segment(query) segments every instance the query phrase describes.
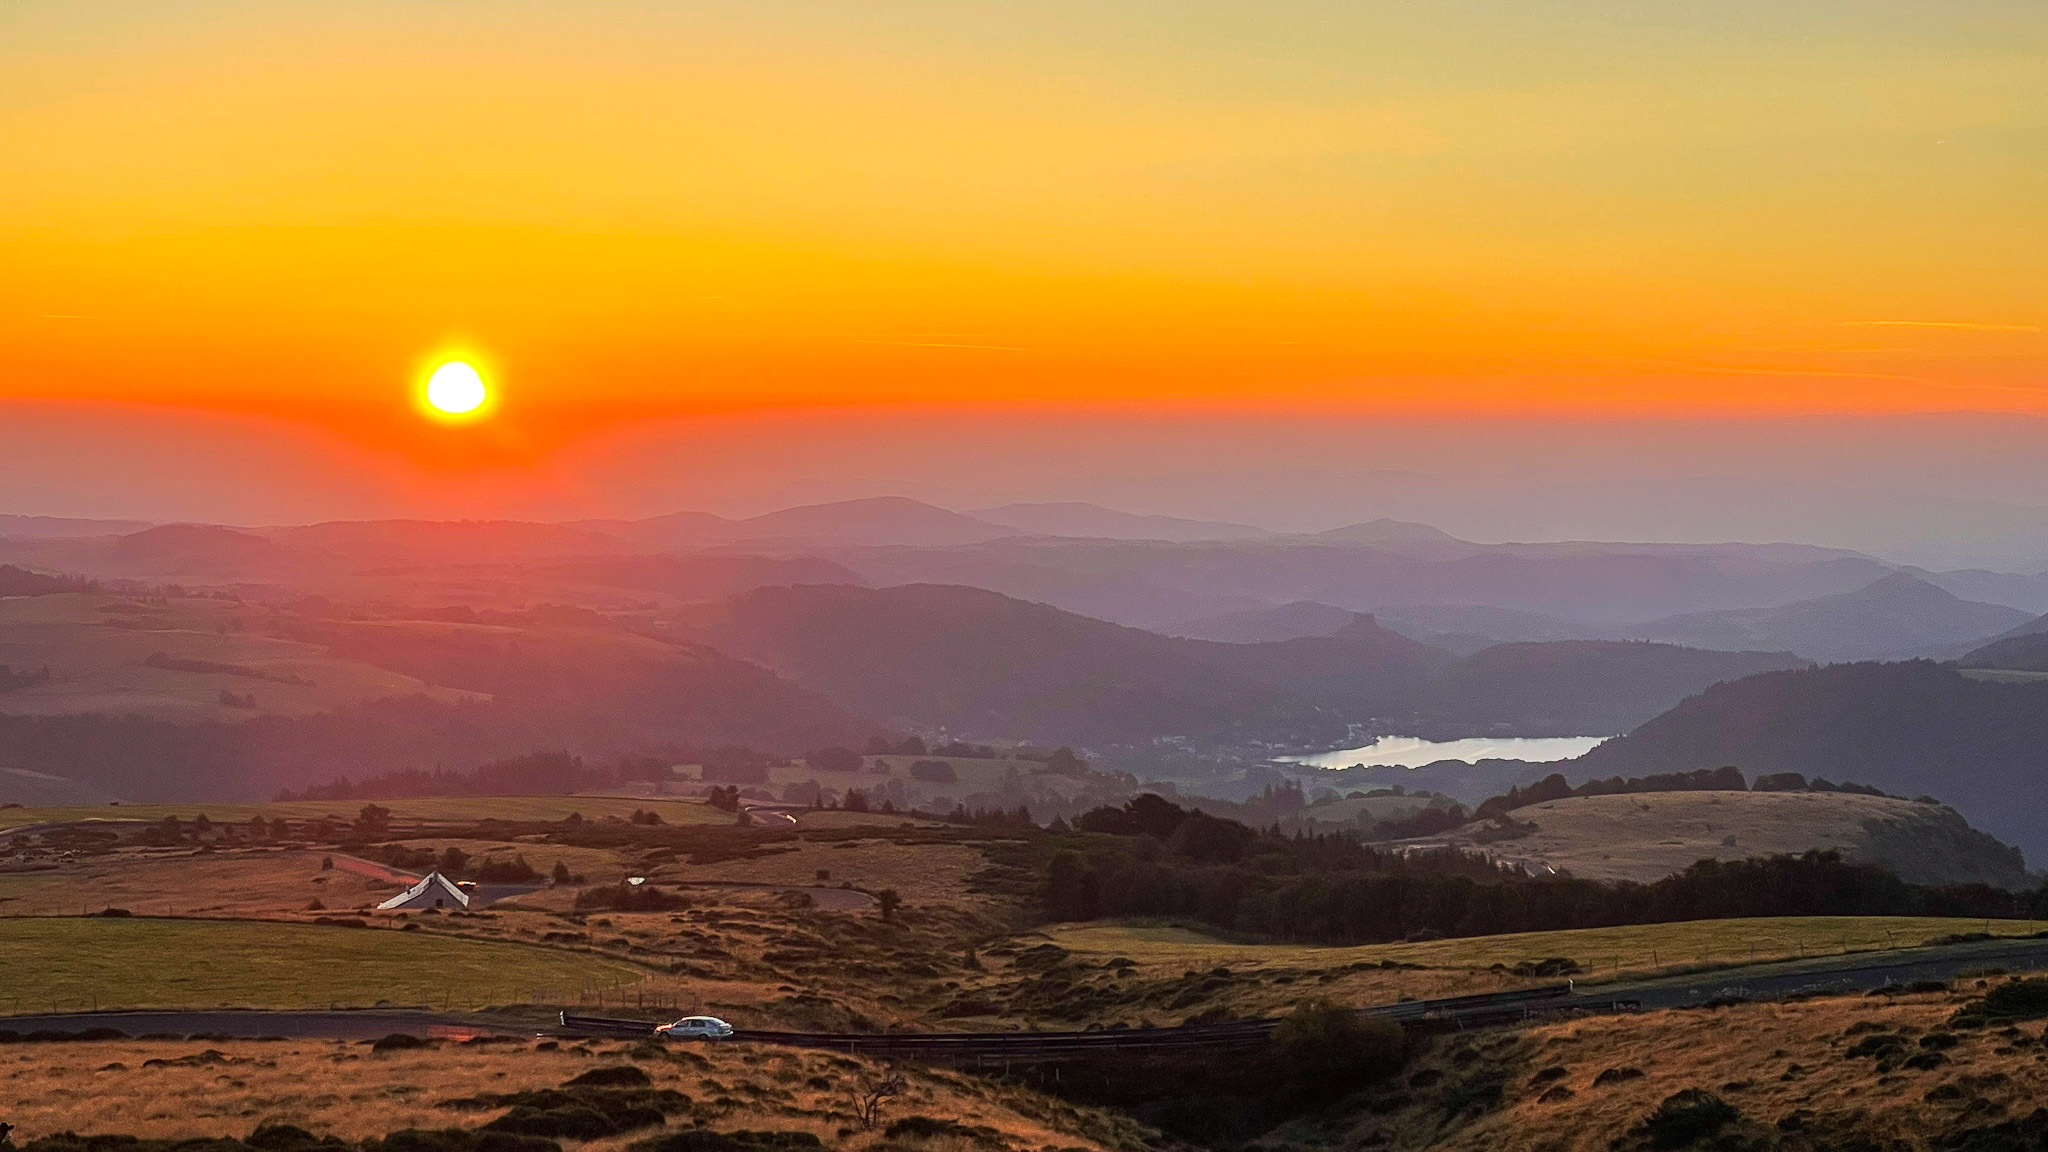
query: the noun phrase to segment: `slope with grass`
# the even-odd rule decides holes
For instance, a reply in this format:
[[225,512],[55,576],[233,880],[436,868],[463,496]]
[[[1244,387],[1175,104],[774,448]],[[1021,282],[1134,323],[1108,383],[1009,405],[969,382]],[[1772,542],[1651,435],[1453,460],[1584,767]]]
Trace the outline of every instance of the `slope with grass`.
[[1956,812],[1934,803],[1834,792],[1664,792],[1572,797],[1517,808],[1505,815],[1514,828],[1492,821],[1476,822],[1442,835],[1404,844],[1441,845],[1479,852],[1538,871],[1558,871],[1589,879],[1650,882],[1708,858],[1728,860],[1835,849],[1851,860],[1882,865],[1911,883],[1985,883],[2014,889],[2030,885],[2020,852],[1973,828]]
[[[931,1148],[935,1152],[1058,1149],[1143,1152],[1146,1130],[1126,1116],[1068,1105],[1024,1090],[937,1069],[889,1066],[860,1057],[739,1045],[706,1045],[689,1051],[612,1043],[578,1044],[435,1041],[416,1048],[383,1051],[343,1042],[113,1040],[24,1046],[7,1098],[18,1146],[60,1132],[199,1140],[223,1136],[246,1137],[262,1123],[292,1125],[352,1142],[406,1129],[477,1128],[507,1115],[505,1096],[525,1092],[563,1097],[596,1068],[607,1083],[668,1092],[666,1119],[617,1112],[630,1131],[580,1142],[580,1148],[610,1152],[651,1136],[701,1130],[693,1147],[721,1147],[707,1137],[719,1131],[795,1133],[804,1143],[734,1147],[828,1147],[858,1152]],[[874,1127],[864,1128],[851,1109],[860,1090],[901,1076],[900,1092],[885,1099]],[[586,1104],[599,1108],[632,1088],[587,1093]],[[427,1136],[405,1146],[435,1147]]]
[[49,680],[0,695],[0,711],[21,715],[119,714],[176,720],[242,721],[264,714],[302,715],[395,696],[422,696],[448,703],[488,699],[479,693],[435,685],[418,677],[338,655],[325,646],[262,634],[269,613],[230,601],[195,597],[138,599],[99,592],[78,592],[44,596],[0,599],[0,662],[18,670],[48,668]]
[[1981,932],[2007,936],[2027,936],[2048,926],[2039,921],[1870,916],[1866,917],[1767,917],[1566,930],[1347,947],[1235,943],[1176,926],[1100,922],[1049,926],[1040,933],[1046,941],[1083,956],[1126,957],[1140,963],[1192,968],[1226,966],[1234,971],[1275,966],[1328,972],[1359,965],[1412,964],[1434,968],[1483,969],[1563,958],[1575,961],[1592,977],[1647,976],[1680,969],[1912,947],[1944,936]]
[[2048,827],[2037,800],[2048,783],[2048,683],[1993,683],[1973,679],[1954,668],[1924,661],[1838,665],[1764,674],[1715,686],[1560,768],[1573,778],[1641,775],[1734,765],[1751,776],[1785,772],[1855,781],[1901,795],[1933,794],[1962,813],[1971,823],[2037,858],[2048,858]]
[[9,973],[3,1008],[12,1013],[115,1008],[224,1007],[295,1008],[377,1004],[463,1006],[522,1001],[543,989],[554,990],[556,1000],[589,986],[611,987],[641,982],[647,970],[614,958],[537,947],[452,938],[426,933],[252,921],[32,917],[0,919],[0,968]]
[[2035,1148],[2047,1117],[2037,1110],[2048,1089],[2048,1057],[2038,1020],[2015,1027],[1969,1028],[1951,1024],[1959,1009],[1998,979],[1962,981],[1955,989],[1879,998],[1859,996],[1579,1019],[1439,1038],[1404,1073],[1322,1113],[1289,1123],[1262,1136],[1260,1145],[1308,1150],[1368,1147],[1476,1152],[1636,1152],[1649,1149],[1838,1150],[2017,1150]]

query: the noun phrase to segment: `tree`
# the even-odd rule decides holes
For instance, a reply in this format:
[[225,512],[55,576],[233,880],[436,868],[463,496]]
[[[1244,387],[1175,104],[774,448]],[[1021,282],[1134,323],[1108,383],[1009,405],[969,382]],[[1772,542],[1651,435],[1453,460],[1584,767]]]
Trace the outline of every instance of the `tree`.
[[1083,920],[1095,918],[1099,907],[1098,882],[1096,874],[1079,853],[1070,850],[1056,853],[1049,862],[1047,878],[1040,894],[1049,916],[1057,920]]
[[860,753],[850,748],[834,746],[810,752],[804,757],[806,765],[817,771],[844,772],[858,772],[862,766],[863,758]]
[[901,1094],[906,1086],[905,1078],[893,1072],[879,1078],[865,1074],[849,1088],[855,1115],[864,1129],[872,1129],[879,1124],[884,1100]]
[[554,865],[551,875],[552,881],[558,885],[566,885],[571,883],[572,877],[566,862],[558,860]]
[[439,862],[439,870],[445,875],[451,877],[459,877],[467,865],[470,857],[458,847],[450,846],[443,853]]
[[1073,777],[1085,776],[1089,771],[1087,763],[1079,758],[1070,747],[1060,746],[1047,758],[1046,771],[1051,774]]
[[876,893],[876,898],[882,920],[889,923],[895,923],[896,912],[900,909],[902,901],[900,894],[893,888],[886,888]]
[[389,809],[373,804],[368,804],[361,808],[353,827],[355,834],[364,839],[381,839],[389,835],[391,813]]

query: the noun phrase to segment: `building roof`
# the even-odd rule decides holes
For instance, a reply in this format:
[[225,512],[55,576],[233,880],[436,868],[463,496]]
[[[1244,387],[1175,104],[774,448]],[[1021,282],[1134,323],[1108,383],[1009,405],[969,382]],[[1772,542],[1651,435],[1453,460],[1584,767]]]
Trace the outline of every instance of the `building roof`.
[[428,874],[410,888],[378,905],[379,910],[408,908],[449,906],[466,909],[471,897],[456,884],[435,870]]

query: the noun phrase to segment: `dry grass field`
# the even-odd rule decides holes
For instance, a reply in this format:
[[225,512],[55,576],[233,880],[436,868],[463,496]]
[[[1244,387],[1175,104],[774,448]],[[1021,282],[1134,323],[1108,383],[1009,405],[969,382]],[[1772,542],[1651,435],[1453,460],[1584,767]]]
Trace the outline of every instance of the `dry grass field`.
[[222,1007],[293,1008],[390,1004],[471,1008],[539,999],[561,1002],[590,987],[622,988],[646,980],[647,969],[601,954],[453,937],[435,932],[355,929],[269,921],[21,917],[0,919],[0,970],[8,973],[0,1008],[11,1014],[120,1008]]
[[[813,781],[838,794],[857,789],[878,801],[887,794],[899,808],[909,807],[948,810],[950,803],[970,795],[1000,790],[1009,776],[1028,777],[1032,789],[1051,790],[1068,797],[1081,789],[1082,782],[1065,777],[1032,773],[1043,765],[1033,761],[950,756],[872,755],[864,757],[861,770],[849,772],[822,771],[800,762],[770,767],[766,790],[781,798],[790,786]],[[937,758],[952,766],[956,781],[928,781],[912,778],[909,769],[913,761]],[[684,765],[684,774],[694,780],[701,770],[698,766]]]
[[1546,867],[1586,879],[1650,881],[1678,872],[1701,859],[1736,859],[1834,848],[1850,859],[1885,863],[1904,878],[1921,882],[2025,881],[2015,864],[1994,875],[1984,874],[1989,863],[1968,839],[1967,827],[1959,816],[1937,806],[1892,798],[1839,793],[1787,792],[1671,792],[1577,797],[1534,804],[1509,813],[1518,824],[1534,824],[1533,830],[1513,838],[1488,841],[1479,822],[1426,841],[1483,852],[1541,873]]
[[[24,1044],[1,1049],[0,1089],[18,1143],[57,1132],[114,1133],[161,1138],[245,1136],[263,1122],[281,1122],[353,1141],[407,1128],[475,1127],[505,1112],[451,1109],[444,1101],[558,1086],[594,1068],[630,1064],[648,1074],[655,1088],[679,1091],[690,1103],[664,1127],[799,1131],[850,1152],[907,1145],[861,1127],[852,1112],[850,1091],[895,1071],[905,1078],[904,1092],[886,1103],[882,1123],[923,1115],[989,1131],[987,1136],[914,1142],[935,1152],[1140,1149],[1143,1129],[1125,1118],[955,1073],[915,1067],[890,1069],[858,1057],[741,1045],[701,1045],[664,1051],[610,1043],[561,1045],[544,1051],[529,1041],[490,1044],[439,1042],[427,1048],[376,1053],[362,1043],[310,1041],[232,1042],[113,1041]],[[578,1144],[590,1152],[607,1152],[665,1129],[655,1128]]]
[[[52,680],[8,694],[8,712],[35,715],[96,713],[142,715],[179,721],[214,720],[239,721],[263,713],[306,714],[394,696],[424,695],[447,701],[484,698],[475,693],[433,686],[408,675],[334,656],[324,647],[260,634],[263,611],[229,601],[195,597],[140,600],[109,593],[71,593],[0,599],[0,663],[19,669],[50,668]],[[255,698],[256,708],[226,707],[219,702],[222,691]],[[199,668],[207,664],[234,669],[222,671]],[[148,663],[160,652],[166,660]]]
[[[1816,1134],[1810,1147],[1914,1150],[1965,1145],[1936,1143],[1962,1129],[2027,1116],[2048,1096],[2048,1050],[2039,1021],[2019,1027],[1952,1031],[1946,1026],[1961,1000],[1990,982],[1980,980],[1956,992],[1884,998],[1850,997],[1584,1019],[1440,1039],[1404,1078],[1377,1091],[1374,1103],[1341,1119],[1295,1122],[1263,1137],[1266,1146],[1468,1150],[1472,1152],[1590,1152],[1650,1146],[1627,1134],[1663,1101],[1684,1089],[1710,1091],[1741,1112],[1723,1135],[1755,1137],[1802,1131]],[[1857,1049],[1860,1038],[1889,1035],[1899,1040],[1890,1058],[1869,1054],[1876,1044]],[[2017,1149],[2034,1145],[1993,1142],[1966,1146]],[[1779,1147],[1773,1140],[1727,1147]],[[1722,1146],[1681,1141],[1663,1147]]]
[[973,903],[979,899],[969,889],[969,879],[987,864],[978,848],[954,844],[905,844],[878,837],[829,843],[802,842],[770,855],[709,865],[676,864],[658,869],[653,878],[664,882],[710,881],[832,886],[848,883],[867,891],[894,888],[907,901],[922,905],[944,902]]
[[111,907],[149,915],[256,917],[304,912],[315,899],[329,909],[348,909],[378,903],[398,890],[398,885],[340,868],[322,869],[322,859],[334,854],[300,849],[250,850],[202,854],[188,849],[141,849],[108,856],[87,856],[62,862],[45,871],[0,872],[0,916],[78,915]]
[[1707,965],[1819,956],[1913,946],[1935,937],[1967,932],[2020,936],[2042,930],[2044,922],[2016,920],[1966,920],[1926,917],[1782,917],[1702,921],[1446,939],[1437,941],[1344,947],[1229,943],[1185,928],[1096,922],[1049,926],[1036,935],[1069,951],[1099,957],[1127,956],[1137,962],[1194,967],[1333,969],[1361,963],[1397,962],[1446,969],[1480,969],[1562,956],[1580,963],[1591,977],[1637,976]]
[[186,821],[203,814],[215,822],[244,822],[252,818],[303,820],[329,818],[345,822],[353,820],[364,805],[372,802],[390,810],[395,820],[405,822],[459,823],[493,819],[511,821],[558,821],[574,813],[589,819],[628,818],[636,809],[657,812],[667,824],[733,824],[734,816],[692,800],[604,795],[395,798],[376,800],[227,803],[196,802],[85,807],[0,808],[0,829],[36,824],[89,820],[156,821],[172,815]]

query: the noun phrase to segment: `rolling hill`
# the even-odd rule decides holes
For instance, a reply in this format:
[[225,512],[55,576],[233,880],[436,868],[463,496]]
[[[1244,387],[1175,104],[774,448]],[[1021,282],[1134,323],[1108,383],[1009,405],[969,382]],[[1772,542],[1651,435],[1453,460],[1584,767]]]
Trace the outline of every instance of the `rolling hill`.
[[1402,636],[1361,615],[1335,634],[1256,643],[1229,643],[1168,637],[977,589],[944,585],[903,585],[877,589],[811,586],[765,588],[671,617],[703,644],[773,669],[861,714],[905,726],[946,729],[959,734],[1087,744],[1145,743],[1165,736],[1217,741],[1288,739],[1306,745],[1341,737],[1352,722],[1379,716],[1389,723],[1572,736],[1620,731],[1719,681],[1800,663],[1784,653],[1721,653],[1650,644],[1579,642],[1506,646],[1463,658]]
[[1715,651],[1649,642],[1572,640],[1502,644],[1484,648],[1447,669],[1442,712],[1484,729],[1502,725],[1520,735],[1596,735],[1622,732],[1710,685],[1760,673],[1803,667],[1806,662],[1784,651]]
[[1254,736],[1305,727],[1304,736],[1343,728],[1343,723],[1272,685],[1256,683],[1203,660],[1205,642],[1178,640],[965,586],[910,585],[884,589],[820,586],[761,589],[678,617],[706,645],[771,668],[851,709],[895,724],[1080,744],[1117,743],[1169,735]]
[[1718,649],[1788,649],[1815,660],[1836,661],[1950,656],[1959,648],[1988,639],[2028,620],[2027,613],[2000,605],[1967,601],[1931,583],[1904,572],[1894,572],[1854,591],[1771,607],[1678,615],[1627,628],[1632,637]]
[[2048,683],[1991,683],[1931,661],[1844,664],[1768,673],[1719,684],[1561,767],[1574,779],[1645,774],[1734,765],[1750,775],[1789,772],[1868,784],[1894,794],[1939,796],[1976,825],[2040,860],[2048,859],[2048,821],[2042,818],[2039,798],[2048,787]]
[[867,740],[880,727],[752,664],[698,646],[638,633],[579,608],[472,620],[325,618],[208,597],[127,598],[105,592],[0,599],[0,662],[39,673],[0,692],[0,769],[14,770],[2,784],[37,794],[68,789],[129,799],[258,798],[314,782],[405,768],[462,768],[546,748],[601,758],[683,747],[743,744],[780,754]]
[[1231,643],[1255,643],[1334,635],[1350,625],[1358,614],[1352,611],[1310,601],[1296,601],[1288,604],[1211,616],[1160,630],[1171,636]]
[[1480,852],[1542,872],[1546,867],[1587,879],[1649,882],[1681,871],[1700,859],[1734,859],[1837,849],[1850,861],[1880,864],[1912,883],[1984,883],[2013,889],[2030,883],[2020,852],[1973,828],[1955,811],[1932,803],[1836,792],[1785,792],[1701,791],[1579,796],[1515,808],[1508,816],[1527,830],[1504,840],[1491,822],[1477,822],[1425,841]]

